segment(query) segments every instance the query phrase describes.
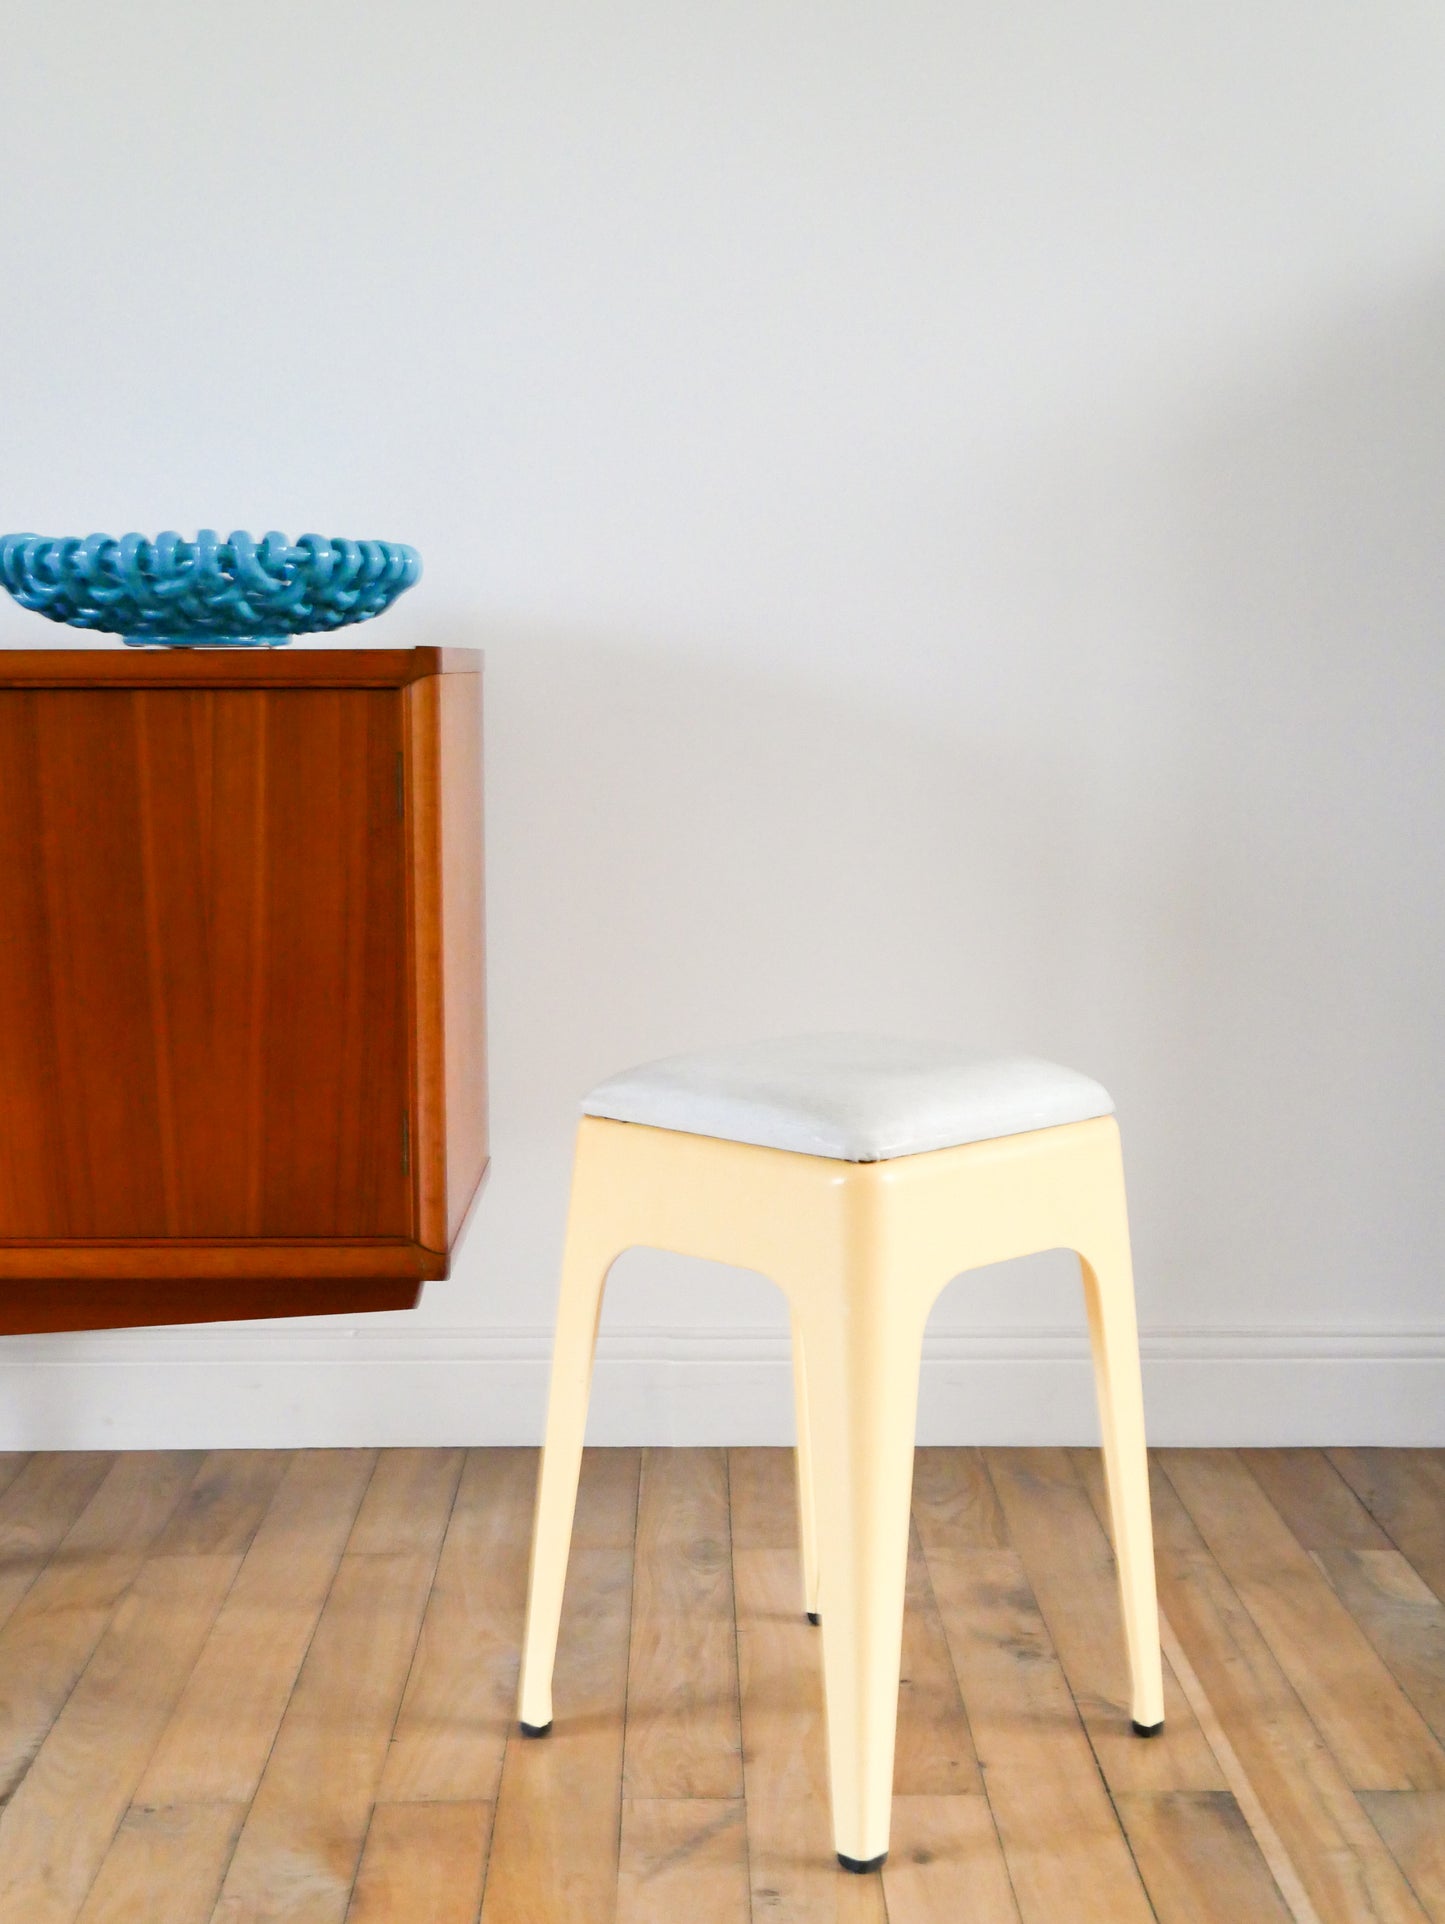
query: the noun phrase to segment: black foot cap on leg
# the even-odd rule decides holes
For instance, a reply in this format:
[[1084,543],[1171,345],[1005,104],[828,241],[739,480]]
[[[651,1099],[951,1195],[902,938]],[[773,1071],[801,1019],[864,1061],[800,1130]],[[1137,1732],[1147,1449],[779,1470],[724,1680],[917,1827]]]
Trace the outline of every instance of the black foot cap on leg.
[[806,1613],[808,1622],[814,1626],[819,1626],[821,1622],[820,1613],[810,1611]]
[[1141,1738],[1151,1738],[1160,1735],[1164,1728],[1163,1720],[1152,1725],[1144,1725],[1136,1721],[1131,1720],[1134,1733]]
[[552,1728],[552,1723],[550,1719],[546,1724],[538,1726],[520,1722],[519,1727],[522,1735],[528,1738],[537,1739],[545,1737],[549,1734]]
[[880,1869],[886,1860],[887,1851],[869,1860],[858,1860],[847,1856],[840,1852],[837,1855],[840,1866],[850,1872],[861,1875],[873,1872]]

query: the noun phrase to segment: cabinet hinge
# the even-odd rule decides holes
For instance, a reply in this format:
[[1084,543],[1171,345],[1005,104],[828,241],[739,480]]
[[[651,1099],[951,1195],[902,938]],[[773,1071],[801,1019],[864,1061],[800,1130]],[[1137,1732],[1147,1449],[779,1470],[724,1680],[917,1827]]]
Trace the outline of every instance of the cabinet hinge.
[[403,821],[405,817],[405,772],[403,751],[397,751],[395,763],[395,783],[396,813],[398,821]]
[[403,1109],[401,1120],[401,1157],[402,1173],[407,1176],[410,1172],[410,1142],[409,1113]]

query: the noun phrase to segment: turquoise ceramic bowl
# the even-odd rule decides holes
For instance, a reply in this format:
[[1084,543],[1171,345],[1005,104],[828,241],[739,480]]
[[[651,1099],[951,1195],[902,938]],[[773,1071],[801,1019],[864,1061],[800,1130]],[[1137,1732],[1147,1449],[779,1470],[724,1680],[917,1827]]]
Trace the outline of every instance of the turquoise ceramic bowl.
[[275,531],[258,541],[240,530],[224,541],[212,530],[200,530],[194,542],[168,531],[152,541],[139,535],[49,538],[26,534],[0,535],[0,582],[21,606],[67,625],[119,635],[128,645],[276,646],[299,634],[324,633],[378,616],[421,575],[418,551],[402,543],[304,535],[294,544]]

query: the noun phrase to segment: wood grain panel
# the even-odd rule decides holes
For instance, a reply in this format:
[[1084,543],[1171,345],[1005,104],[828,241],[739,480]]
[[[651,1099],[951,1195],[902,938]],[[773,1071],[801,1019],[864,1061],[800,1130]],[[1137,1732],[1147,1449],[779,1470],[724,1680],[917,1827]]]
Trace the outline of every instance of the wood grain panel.
[[11,1290],[22,1293],[26,1276],[36,1280],[37,1292],[57,1282],[84,1284],[98,1290],[117,1284],[146,1279],[162,1287],[183,1281],[236,1283],[239,1296],[252,1286],[259,1296],[266,1286],[290,1277],[323,1291],[326,1284],[354,1278],[363,1283],[415,1281],[444,1274],[444,1256],[403,1238],[255,1239],[235,1240],[135,1239],[124,1241],[0,1242],[0,1277],[6,1278],[6,1301]]
[[399,689],[422,677],[475,670],[479,657],[475,650],[431,647],[338,649],[300,644],[278,650],[220,649],[130,650],[119,647],[62,647],[28,650],[0,649],[0,688],[277,688],[344,687]]
[[409,1095],[411,1111],[413,1218],[418,1239],[430,1249],[447,1249],[446,1082],[442,917],[442,773],[440,763],[440,683],[432,677],[411,685],[404,696],[404,801],[408,848],[406,879],[409,936],[408,991],[413,1041]]
[[0,662],[0,1138],[0,1333],[411,1307],[424,1279],[444,1275],[487,1165],[482,834],[481,655],[469,650],[136,651],[62,648],[8,652]]
[[472,673],[451,673],[414,682],[405,697],[409,912],[412,934],[410,974],[415,1043],[413,1094],[417,1159],[414,1184],[417,1233],[426,1247],[449,1250],[458,1239],[487,1172],[488,1150],[482,782],[482,724],[480,656],[474,656]]
[[404,850],[396,803],[396,755],[401,751],[400,714],[390,696],[348,690],[267,695],[265,981],[260,1010],[263,1144],[247,1229],[253,1235],[390,1236],[409,1232],[412,1215],[401,1140],[406,1096]]
[[0,1113],[7,1152],[0,1168],[0,1234],[48,1236],[165,1234],[155,1040],[150,1017],[139,782],[131,703],[151,697],[90,691],[59,694],[0,692],[0,919],[7,936],[0,948]]
[[0,948],[0,1235],[13,1238],[407,1236],[411,1216],[400,1151],[405,1072],[403,843],[394,800],[400,717],[397,697],[375,690],[85,690],[0,691],[0,905],[9,938]]
[[43,1225],[64,1220],[67,1206],[63,1113],[54,1099],[35,1099],[56,1083],[60,1073],[54,1027],[48,1016],[52,989],[46,882],[42,871],[43,825],[40,807],[40,751],[38,731],[38,698],[32,695],[0,696],[0,923],[5,939],[0,942],[0,1235],[17,1219]]
[[455,1245],[486,1172],[488,1161],[488,1090],[485,983],[485,955],[482,677],[480,673],[440,677],[441,862],[444,1017],[444,1069],[446,1093],[447,1246]]
[[[372,1246],[365,1262],[349,1272],[345,1261],[334,1261],[342,1277],[270,1276],[258,1279],[236,1274],[235,1264],[221,1264],[187,1278],[184,1264],[175,1260],[182,1246],[159,1250],[160,1259],[182,1273],[160,1278],[146,1276],[147,1252],[123,1251],[119,1260],[105,1245],[97,1252],[98,1265],[109,1263],[120,1275],[108,1281],[48,1279],[37,1283],[9,1278],[0,1262],[0,1334],[31,1333],[410,1309],[419,1299],[422,1277],[445,1273],[445,1259],[412,1262],[412,1245]],[[281,1270],[297,1245],[275,1244],[254,1253],[259,1267]],[[337,1246],[313,1245],[304,1250],[308,1260],[316,1260],[322,1247],[335,1252]],[[133,1280],[121,1280],[129,1269]]]

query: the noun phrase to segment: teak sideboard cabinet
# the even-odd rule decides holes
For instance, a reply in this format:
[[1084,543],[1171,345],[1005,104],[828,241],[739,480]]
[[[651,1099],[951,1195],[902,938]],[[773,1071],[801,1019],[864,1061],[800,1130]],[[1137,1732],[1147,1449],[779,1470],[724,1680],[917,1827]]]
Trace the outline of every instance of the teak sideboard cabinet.
[[481,654],[468,650],[299,649],[0,651],[0,1333],[411,1307],[425,1279],[441,1277],[487,1169],[483,938]]

